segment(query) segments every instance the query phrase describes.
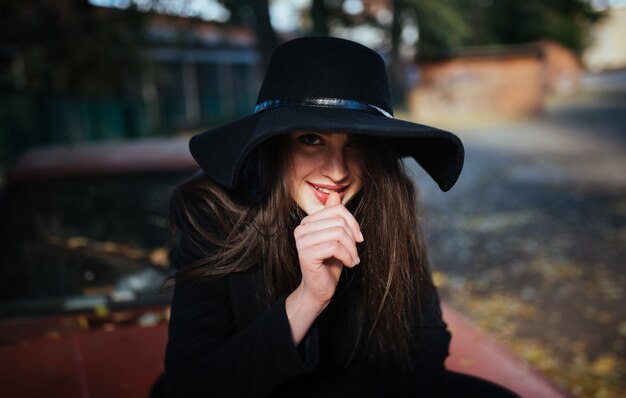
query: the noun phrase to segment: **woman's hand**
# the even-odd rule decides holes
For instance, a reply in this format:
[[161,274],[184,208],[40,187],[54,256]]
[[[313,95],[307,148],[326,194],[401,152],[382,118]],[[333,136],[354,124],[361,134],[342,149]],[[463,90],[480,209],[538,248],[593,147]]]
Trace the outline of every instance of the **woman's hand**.
[[304,293],[308,294],[310,298],[325,306],[329,302],[333,295],[344,265],[351,268],[357,265],[360,261],[357,251],[356,243],[363,241],[359,225],[351,213],[342,205],[339,194],[331,193],[326,203],[325,208],[304,218],[294,232],[300,265],[302,273],[302,285]]
[[300,285],[286,300],[286,309],[291,328],[293,339],[296,345],[300,342],[316,318],[329,303],[336,289],[344,265],[351,268],[355,266],[360,262],[356,246],[356,242],[364,242],[358,223],[352,215],[341,203],[339,194],[331,193],[326,203],[325,208],[304,218],[294,232],[302,276],[302,281]]

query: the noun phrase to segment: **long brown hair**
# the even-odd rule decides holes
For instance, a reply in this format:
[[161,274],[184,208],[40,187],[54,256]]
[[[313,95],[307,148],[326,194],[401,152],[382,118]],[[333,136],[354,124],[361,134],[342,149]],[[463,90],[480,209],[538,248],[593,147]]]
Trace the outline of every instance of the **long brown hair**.
[[[300,282],[301,276],[293,231],[305,215],[289,195],[288,187],[283,177],[288,158],[283,135],[261,144],[254,156],[254,170],[258,171],[255,186],[241,187],[233,191],[225,190],[205,175],[198,176],[177,188],[172,196],[171,213],[173,224],[180,233],[188,251],[195,254],[182,260],[182,270],[176,275],[177,283],[201,277],[217,277],[259,266],[262,273],[262,293],[269,303],[294,290]],[[379,137],[361,140],[365,162],[362,190],[349,206],[361,228],[366,241],[358,247],[361,264],[354,269],[358,270],[356,287],[359,299],[356,304],[357,334],[352,355],[361,347],[366,347],[371,354],[404,365],[408,364],[413,314],[419,313],[422,298],[427,296],[432,283],[417,214],[415,188],[397,155],[395,147]]]

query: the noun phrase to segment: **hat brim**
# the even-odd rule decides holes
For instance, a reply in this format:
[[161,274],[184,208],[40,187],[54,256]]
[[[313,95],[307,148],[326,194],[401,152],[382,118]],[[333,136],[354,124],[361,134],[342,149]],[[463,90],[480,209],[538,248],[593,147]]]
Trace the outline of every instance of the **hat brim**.
[[442,191],[448,191],[456,182],[462,170],[464,159],[464,148],[459,138],[452,133],[421,124],[376,115],[356,110],[326,107],[318,107],[295,105],[289,105],[262,111],[192,137],[189,144],[191,154],[205,172],[221,184],[231,188],[235,186],[237,178],[246,158],[255,147],[269,138],[295,131],[313,131],[323,133],[337,132],[370,136],[388,137],[397,141],[401,156],[412,156],[439,186]]

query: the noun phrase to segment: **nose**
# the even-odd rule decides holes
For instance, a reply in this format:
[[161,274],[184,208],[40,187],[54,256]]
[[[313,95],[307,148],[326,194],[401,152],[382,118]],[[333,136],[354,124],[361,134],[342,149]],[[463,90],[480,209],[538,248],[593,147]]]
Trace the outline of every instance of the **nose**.
[[336,183],[342,183],[348,178],[350,171],[347,163],[347,159],[344,152],[343,148],[338,148],[328,152],[323,166],[322,173],[324,175]]

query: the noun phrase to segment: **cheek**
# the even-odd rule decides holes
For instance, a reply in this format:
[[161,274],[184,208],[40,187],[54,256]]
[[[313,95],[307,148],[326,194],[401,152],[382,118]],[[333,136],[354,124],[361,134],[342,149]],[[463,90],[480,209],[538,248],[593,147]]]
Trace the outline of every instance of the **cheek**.
[[291,158],[288,163],[288,166],[285,171],[285,177],[287,182],[290,195],[292,199],[297,200],[299,191],[307,174],[307,162],[303,157],[296,154],[292,154]]
[[308,176],[315,171],[318,160],[315,156],[304,154],[297,151],[294,151],[291,156],[292,174],[294,180],[302,182]]
[[363,183],[363,178],[365,169],[364,162],[364,158],[363,153],[359,152],[351,156],[348,163],[348,167],[350,171],[354,178],[354,184],[358,184],[359,190]]

